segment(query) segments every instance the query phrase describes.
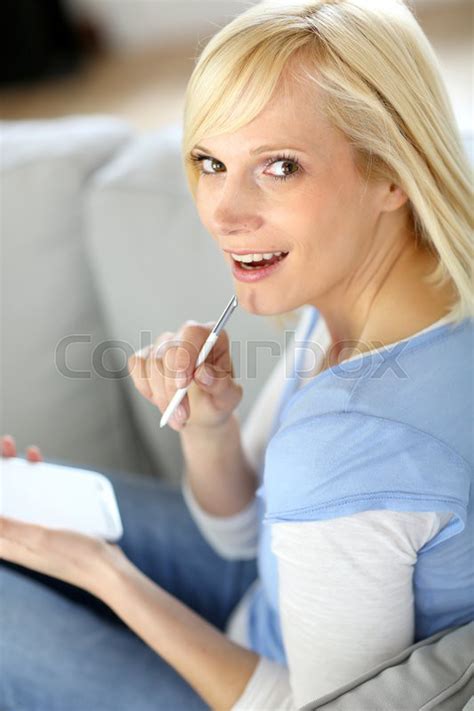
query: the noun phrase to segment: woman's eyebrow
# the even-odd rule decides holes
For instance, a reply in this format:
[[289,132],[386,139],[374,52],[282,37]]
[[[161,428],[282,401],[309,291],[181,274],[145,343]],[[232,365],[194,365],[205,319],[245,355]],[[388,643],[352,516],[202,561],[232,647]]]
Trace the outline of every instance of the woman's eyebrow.
[[[276,145],[263,145],[253,149],[249,151],[250,155],[255,155],[266,151],[275,150],[294,150],[302,152],[305,152],[303,148],[287,146],[286,144]],[[193,149],[198,149],[203,151],[209,154],[213,154],[210,150],[202,146],[196,145]]]

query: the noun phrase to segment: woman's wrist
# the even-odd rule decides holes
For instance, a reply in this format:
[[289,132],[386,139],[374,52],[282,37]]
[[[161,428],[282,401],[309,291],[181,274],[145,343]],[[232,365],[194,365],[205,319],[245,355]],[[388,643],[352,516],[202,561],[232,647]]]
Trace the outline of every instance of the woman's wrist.
[[99,596],[127,626],[189,683],[211,708],[220,709],[232,708],[251,678],[259,662],[259,656],[254,652],[234,643],[221,631],[147,576],[124,556],[118,554],[105,557],[101,562],[103,569]]
[[111,606],[112,601],[120,595],[120,589],[126,579],[132,575],[137,570],[135,565],[130,561],[120,547],[117,545],[106,544],[93,569],[92,580],[89,591],[104,602]]
[[220,516],[230,516],[240,511],[247,505],[254,495],[257,487],[257,477],[244,452],[241,439],[240,424],[234,412],[224,424],[211,430],[190,429],[187,433],[183,430],[180,434],[185,465],[185,473],[195,498],[203,510],[210,514]]
[[179,432],[182,441],[190,442],[199,441],[199,442],[208,441],[212,442],[219,441],[223,441],[228,437],[229,433],[233,431],[238,423],[235,413],[231,413],[224,421],[216,425],[208,426],[187,423],[185,427]]

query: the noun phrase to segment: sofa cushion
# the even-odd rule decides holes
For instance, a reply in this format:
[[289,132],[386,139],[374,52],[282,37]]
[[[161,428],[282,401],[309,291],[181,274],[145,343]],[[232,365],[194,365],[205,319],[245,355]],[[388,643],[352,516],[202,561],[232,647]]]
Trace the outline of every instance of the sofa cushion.
[[105,331],[83,244],[83,193],[91,175],[131,138],[131,130],[122,120],[103,116],[1,123],[1,188],[2,200],[1,223],[2,255],[2,431],[16,436],[20,450],[30,443],[38,443],[47,459],[104,470],[138,468],[140,453],[131,434],[130,422],[118,383],[106,370],[106,355],[102,366],[99,356],[105,345]]
[[344,686],[302,707],[299,711],[313,711],[320,709],[326,711],[407,711],[455,711],[468,710],[469,702],[474,693],[474,621],[458,627],[451,627],[415,644]]

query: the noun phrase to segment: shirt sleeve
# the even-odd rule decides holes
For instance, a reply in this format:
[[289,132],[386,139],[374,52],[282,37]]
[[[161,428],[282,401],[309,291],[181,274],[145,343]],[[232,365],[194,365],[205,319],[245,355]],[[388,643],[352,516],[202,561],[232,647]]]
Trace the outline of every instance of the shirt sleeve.
[[452,513],[379,511],[363,511],[350,516],[321,521],[276,523],[272,525],[272,549],[278,561],[280,617],[288,668],[262,656],[240,699],[232,706],[232,711],[253,711],[266,709],[292,711],[337,689],[412,644],[414,635],[414,605],[412,577],[418,551],[448,523]]
[[471,473],[469,463],[446,443],[428,433],[404,423],[355,411],[345,411],[311,415],[301,414],[296,407],[270,441],[266,453],[264,478],[261,495],[265,502],[264,524],[291,521],[327,520],[370,510],[389,510],[403,512],[450,512],[454,514],[445,528],[426,545],[426,551],[463,530],[467,519]]
[[187,480],[184,476],[181,483],[181,490],[189,511],[204,538],[215,551],[224,558],[231,560],[236,559],[253,559],[257,556],[258,534],[258,503],[255,496],[244,509],[231,516],[216,516],[205,511],[196,500]]
[[[194,496],[185,476],[180,483],[184,499],[195,522],[205,539],[218,554],[227,559],[251,559],[257,556],[259,521],[258,500],[255,498],[241,511],[231,516],[215,516],[205,511]],[[242,444],[245,454],[257,473],[261,470],[272,423],[285,381],[285,370],[288,366],[287,359],[282,357],[277,362],[256,399],[241,428]],[[310,312],[304,310],[295,332],[295,340],[297,340],[306,327]],[[289,350],[292,358],[292,350],[290,345]]]

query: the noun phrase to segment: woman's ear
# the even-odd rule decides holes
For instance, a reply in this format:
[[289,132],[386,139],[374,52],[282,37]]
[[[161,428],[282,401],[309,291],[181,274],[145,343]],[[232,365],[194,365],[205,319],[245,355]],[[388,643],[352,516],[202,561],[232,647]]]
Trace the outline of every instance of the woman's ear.
[[408,196],[396,183],[386,183],[385,186],[383,198],[383,210],[388,212],[396,210],[408,201]]

